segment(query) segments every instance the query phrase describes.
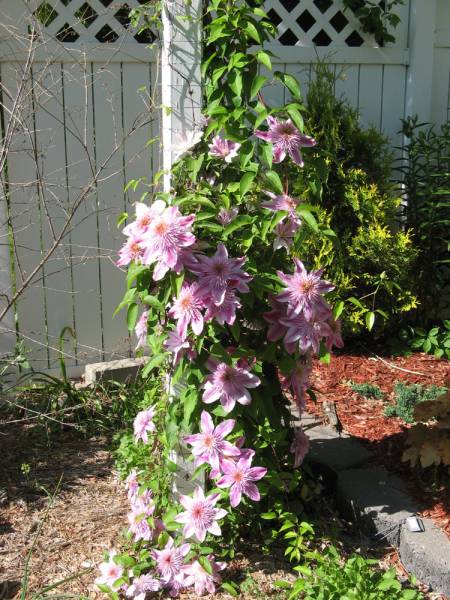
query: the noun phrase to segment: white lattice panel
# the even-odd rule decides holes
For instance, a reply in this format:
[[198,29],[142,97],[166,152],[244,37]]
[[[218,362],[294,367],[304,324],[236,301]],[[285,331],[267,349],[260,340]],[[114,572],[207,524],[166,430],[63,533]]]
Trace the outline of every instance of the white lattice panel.
[[81,43],[90,44],[98,43],[119,44],[123,41],[141,43],[150,43],[155,39],[149,31],[138,34],[130,29],[128,14],[130,10],[144,3],[148,0],[129,0],[122,2],[115,0],[34,0],[36,7],[34,14],[38,27],[65,44]]
[[344,10],[343,3],[339,0],[266,0],[265,9],[274,24],[278,29],[278,42],[285,46],[312,46],[349,47],[372,46],[376,45],[373,37],[360,31],[359,21],[351,10]]

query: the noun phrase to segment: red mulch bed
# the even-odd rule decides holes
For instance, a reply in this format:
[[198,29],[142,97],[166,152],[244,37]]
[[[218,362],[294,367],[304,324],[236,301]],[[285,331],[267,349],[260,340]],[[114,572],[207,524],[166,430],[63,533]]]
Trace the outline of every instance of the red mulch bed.
[[[342,354],[333,357],[329,366],[316,360],[313,370],[312,386],[317,396],[317,404],[308,399],[307,410],[323,418],[322,403],[325,400],[334,402],[344,431],[360,439],[374,451],[376,461],[397,474],[407,481],[412,494],[420,505],[422,515],[434,519],[450,538],[450,495],[448,486],[443,485],[440,489],[431,490],[429,486],[419,485],[418,479],[407,463],[401,462],[407,426],[400,418],[385,417],[383,413],[387,402],[393,402],[393,388],[396,381],[429,385],[443,386],[450,376],[450,363],[422,353],[417,353],[407,357],[371,357],[354,354]],[[383,400],[366,399],[351,389],[349,382],[358,383],[374,383],[386,394]]]

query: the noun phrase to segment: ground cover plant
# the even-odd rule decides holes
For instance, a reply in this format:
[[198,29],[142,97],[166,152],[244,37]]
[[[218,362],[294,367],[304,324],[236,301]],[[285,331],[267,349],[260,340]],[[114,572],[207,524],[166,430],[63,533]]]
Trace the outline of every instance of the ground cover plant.
[[[433,385],[425,387],[418,384],[407,385],[402,382],[397,382],[394,386],[394,403],[386,407],[384,415],[389,416],[395,416],[400,418],[406,423],[415,423],[414,415],[415,409],[419,403],[433,401],[445,392],[446,388]],[[431,418],[436,415],[430,415]]]

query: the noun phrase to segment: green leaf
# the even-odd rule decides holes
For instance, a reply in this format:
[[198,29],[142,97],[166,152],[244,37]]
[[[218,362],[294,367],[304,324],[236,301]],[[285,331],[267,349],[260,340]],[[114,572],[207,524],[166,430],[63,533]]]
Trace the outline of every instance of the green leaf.
[[345,304],[344,301],[341,300],[335,305],[333,311],[333,315],[334,319],[338,319],[342,313],[344,309]]
[[260,145],[261,151],[261,156],[263,161],[267,166],[270,170],[272,168],[273,158],[273,148],[272,144],[266,143]]
[[312,213],[302,208],[300,208],[297,212],[303,219],[307,224],[315,233],[319,233],[319,227],[317,222],[315,218]]
[[253,222],[254,218],[248,215],[241,215],[236,218],[224,229],[223,234],[224,238],[228,237],[231,233],[240,228]]
[[150,295],[146,295],[142,298],[142,302],[157,309],[161,309],[165,306],[154,296]]
[[228,81],[228,84],[231,90],[239,97],[241,96],[243,87],[242,75],[239,71],[235,70],[230,74]]
[[281,81],[286,87],[290,91],[294,98],[301,99],[301,93],[300,88],[296,79],[294,76],[278,71],[274,72],[274,77]]
[[367,312],[365,316],[365,320],[366,326],[369,331],[371,331],[375,322],[375,318],[376,316],[374,312],[370,311],[368,312]]
[[260,517],[265,520],[271,520],[276,518],[277,516],[275,512],[268,512],[260,514]]
[[261,50],[256,53],[256,60],[270,71],[272,70],[272,65],[270,57],[266,52]]
[[234,597],[238,597],[239,593],[238,594],[238,589],[232,584],[227,582],[223,582],[225,583],[222,583],[222,589],[224,590]]
[[113,314],[114,318],[118,312],[124,307],[132,302],[138,290],[134,287],[127,290],[122,300],[116,309]]
[[250,100],[254,98],[257,95],[261,88],[267,80],[267,77],[266,77],[262,75],[256,75],[253,80],[251,85],[250,92]]
[[250,22],[247,22],[244,29],[248,35],[248,36],[254,40],[259,44],[261,44],[261,39],[258,31],[254,24]]
[[241,197],[245,196],[245,195],[251,187],[256,175],[254,172],[247,172],[241,177],[240,184],[240,191]]
[[296,126],[300,131],[301,132],[303,132],[304,127],[304,123],[303,118],[301,114],[297,109],[293,108],[288,108],[287,111],[290,117]]
[[137,304],[133,302],[128,308],[127,315],[127,323],[128,331],[131,332],[133,331],[137,322],[138,318],[139,308],[138,304]]
[[206,572],[210,575],[212,575],[213,571],[211,563],[207,557],[203,555],[204,556],[199,556],[198,560],[201,565]]
[[153,369],[161,365],[166,359],[167,355],[166,353],[162,353],[153,357],[145,366],[142,371],[142,377],[146,377]]
[[284,193],[283,192],[283,186],[280,178],[278,174],[274,171],[267,171],[265,174],[266,178],[270,183],[271,186],[273,190],[280,194]]
[[359,308],[363,310],[365,310],[365,308],[362,304],[357,298],[353,297],[350,297],[346,300],[349,302],[353,304]]

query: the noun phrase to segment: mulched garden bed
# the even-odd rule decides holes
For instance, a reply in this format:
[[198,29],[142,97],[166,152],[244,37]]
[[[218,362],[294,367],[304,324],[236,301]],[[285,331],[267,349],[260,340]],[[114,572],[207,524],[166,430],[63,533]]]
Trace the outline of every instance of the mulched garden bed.
[[[316,360],[313,369],[312,386],[317,396],[317,403],[307,399],[307,410],[325,420],[322,403],[326,401],[335,403],[338,416],[345,431],[362,440],[374,453],[376,461],[405,479],[408,483],[412,494],[421,507],[422,515],[434,519],[450,538],[450,491],[448,485],[442,485],[437,489],[430,489],[430,485],[420,484],[417,477],[410,468],[408,463],[403,463],[401,459],[408,426],[401,419],[394,417],[385,417],[383,413],[387,404],[393,402],[393,387],[397,381],[427,385],[444,386],[450,375],[450,363],[422,353],[416,353],[408,357],[386,357],[361,355],[355,354],[333,355],[330,366]],[[384,400],[366,399],[351,389],[350,383],[371,383],[377,385],[385,395]]]

